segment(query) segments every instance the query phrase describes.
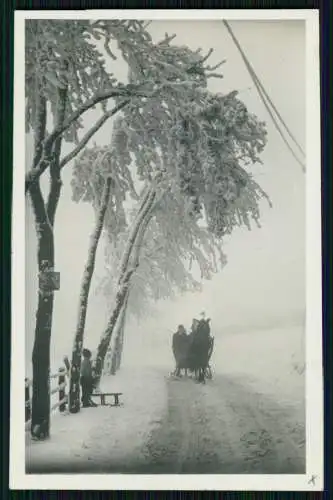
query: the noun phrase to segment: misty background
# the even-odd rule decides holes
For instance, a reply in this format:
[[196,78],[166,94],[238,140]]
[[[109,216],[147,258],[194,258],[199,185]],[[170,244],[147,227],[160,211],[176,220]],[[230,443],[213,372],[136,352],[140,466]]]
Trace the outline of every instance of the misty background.
[[[273,209],[265,201],[261,202],[261,229],[236,228],[232,235],[224,239],[224,248],[228,261],[224,269],[209,282],[205,282],[201,293],[192,293],[180,296],[174,301],[161,301],[155,304],[154,313],[140,320],[132,319],[126,325],[123,363],[148,362],[173,364],[170,349],[171,334],[180,322],[189,328],[192,318],[204,310],[212,320],[212,333],[216,339],[241,332],[250,332],[294,325],[303,325],[305,312],[305,176],[278,134],[257,92],[240,55],[221,21],[153,21],[148,30],[157,41],[166,33],[177,35],[173,43],[181,45],[186,44],[192,49],[214,49],[210,64],[226,58],[226,62],[222,67],[224,79],[210,81],[209,90],[226,93],[232,90],[239,90],[241,98],[251,112],[267,122],[268,143],[262,156],[263,165],[256,165],[252,170],[256,180],[272,199]],[[262,83],[292,132],[304,148],[305,141],[305,21],[232,21],[230,24]],[[51,371],[61,365],[63,356],[70,355],[75,331],[81,279],[87,256],[90,235],[94,226],[94,212],[89,204],[71,202],[71,163],[62,171],[63,188],[55,223],[55,270],[60,272],[61,290],[56,291],[51,344]],[[38,279],[34,219],[29,198],[26,203],[26,375],[31,375],[31,356],[33,348]],[[107,298],[94,293],[104,269],[104,242],[100,241],[96,269],[89,300],[85,339],[85,345],[92,350],[96,348],[107,318]],[[93,139],[97,144],[109,144],[113,122],[108,122]],[[126,82],[127,64],[120,59],[112,63],[112,72]],[[26,135],[26,170],[31,166],[33,141],[31,135]],[[85,125],[94,124],[98,111],[91,111],[85,115]],[[43,189],[47,189],[49,175],[45,174],[42,180]],[[63,155],[74,147],[64,143]]]

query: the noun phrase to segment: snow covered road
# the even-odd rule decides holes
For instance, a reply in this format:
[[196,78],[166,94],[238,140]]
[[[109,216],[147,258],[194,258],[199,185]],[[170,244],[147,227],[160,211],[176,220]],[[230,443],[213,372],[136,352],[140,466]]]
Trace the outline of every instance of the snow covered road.
[[91,408],[83,410],[77,415],[57,416],[53,419],[51,440],[43,443],[31,443],[27,436],[26,461],[28,473],[115,473],[176,474],[180,473],[243,474],[305,473],[305,446],[304,419],[300,418],[301,412],[285,402],[280,403],[268,395],[257,392],[244,376],[221,374],[217,375],[205,385],[197,384],[190,378],[177,380],[170,378],[161,370],[138,370],[137,374],[127,371],[115,378],[111,377],[104,382],[120,390],[126,387],[123,408]]
[[166,412],[158,428],[151,433],[149,441],[146,445],[146,463],[141,470],[152,473],[176,473],[244,474],[305,473],[304,427],[296,419],[292,410],[279,405],[269,398],[254,392],[241,380],[236,380],[221,375],[203,386],[184,379],[168,383],[168,404]]

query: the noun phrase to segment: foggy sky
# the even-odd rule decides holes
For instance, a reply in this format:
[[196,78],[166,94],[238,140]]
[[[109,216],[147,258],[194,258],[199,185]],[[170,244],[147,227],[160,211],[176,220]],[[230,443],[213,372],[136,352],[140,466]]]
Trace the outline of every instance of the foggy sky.
[[[228,260],[227,267],[210,282],[205,284],[201,294],[190,294],[174,302],[167,301],[156,305],[156,316],[137,325],[127,324],[127,345],[137,346],[149,343],[164,349],[171,330],[181,322],[188,326],[193,316],[204,310],[212,319],[215,336],[226,332],[236,326],[254,328],[261,324],[293,321],[303,317],[305,304],[305,176],[280,138],[257,93],[240,55],[221,21],[155,21],[148,27],[154,38],[162,38],[165,32],[178,34],[173,43],[185,44],[193,48],[214,49],[211,63],[224,59],[228,60],[222,67],[224,80],[211,80],[210,90],[226,93],[236,88],[249,110],[268,123],[268,144],[262,156],[263,165],[254,167],[255,178],[271,197],[274,206],[270,209],[264,200],[261,204],[261,229],[238,229],[226,239],[224,247]],[[305,138],[305,25],[303,21],[232,21],[230,24],[271,98],[304,150]],[[75,205],[71,200],[71,165],[67,165],[63,174],[63,189],[56,217],[55,233],[56,255],[56,270],[61,272],[61,290],[56,292],[52,340],[52,362],[60,363],[63,355],[71,351],[76,322],[80,284],[87,253],[90,234],[93,228],[94,216],[92,208],[86,204]],[[30,362],[33,342],[37,296],[37,276],[35,232],[30,203],[26,200],[26,372],[30,372]],[[99,278],[103,273],[103,245],[99,246],[97,262],[97,269],[90,298],[87,322],[86,345],[94,350],[104,325],[106,310],[105,299],[93,293]],[[94,139],[99,144],[108,144],[111,134],[110,125],[106,125]],[[114,63],[116,73],[126,78],[127,66],[121,61]],[[26,163],[29,169],[32,153],[31,138],[27,137]],[[93,111],[86,119],[87,124],[95,120]],[[65,145],[64,152],[71,151],[72,145]],[[47,176],[43,176],[43,185],[47,186]]]

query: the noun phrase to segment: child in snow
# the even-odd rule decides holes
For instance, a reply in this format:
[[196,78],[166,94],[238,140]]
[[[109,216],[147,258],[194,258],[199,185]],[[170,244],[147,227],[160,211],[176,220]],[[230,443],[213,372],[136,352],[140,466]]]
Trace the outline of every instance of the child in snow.
[[82,406],[85,407],[97,406],[91,399],[91,395],[93,391],[93,376],[92,374],[91,351],[87,349],[83,349],[83,359],[81,365],[81,376],[80,380],[82,392]]

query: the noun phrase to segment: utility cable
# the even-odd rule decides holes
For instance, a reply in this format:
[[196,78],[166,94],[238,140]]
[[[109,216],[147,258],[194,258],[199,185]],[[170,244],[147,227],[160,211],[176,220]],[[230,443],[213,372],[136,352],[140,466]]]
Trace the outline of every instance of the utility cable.
[[223,20],[223,22],[227,29],[235,44],[238,49],[247,68],[253,81],[264,104],[274,124],[282,138],[284,142],[296,160],[301,166],[303,171],[305,171],[305,165],[303,161],[299,159],[293,150],[284,134],[283,133],[277,121],[268,105],[269,103],[273,109],[285,128],[287,132],[298,148],[305,158],[304,151],[294,136],[291,132],[269,96],[266,91],[263,85],[257,76],[253,68],[247,58],[237,39],[227,21]]

